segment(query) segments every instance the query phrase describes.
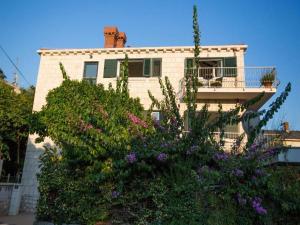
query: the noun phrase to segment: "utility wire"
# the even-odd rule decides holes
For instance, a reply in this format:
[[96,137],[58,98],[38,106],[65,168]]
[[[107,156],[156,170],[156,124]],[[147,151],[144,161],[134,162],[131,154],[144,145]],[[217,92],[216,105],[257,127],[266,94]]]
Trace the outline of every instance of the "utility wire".
[[8,54],[0,44],[0,48],[4,54],[15,68],[23,78],[28,85],[31,86],[31,85],[25,77],[23,73],[22,72],[18,67],[13,61]]

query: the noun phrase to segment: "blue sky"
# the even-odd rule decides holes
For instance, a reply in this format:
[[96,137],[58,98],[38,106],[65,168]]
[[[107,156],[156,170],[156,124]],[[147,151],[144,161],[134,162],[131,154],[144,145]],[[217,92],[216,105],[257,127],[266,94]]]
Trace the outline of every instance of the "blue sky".
[[[279,93],[288,81],[292,82],[293,90],[285,104],[277,114],[273,121],[268,126],[272,128],[278,126],[281,120],[288,120],[292,129],[300,129],[300,74],[299,70],[300,60],[300,31],[299,27],[300,19],[300,0],[253,0],[249,1],[235,0],[203,0],[199,1],[191,0],[116,0],[112,1],[102,0],[28,0],[24,1],[16,0],[0,0],[0,12],[0,43],[14,60],[19,59],[19,66],[29,83],[34,85],[36,81],[39,63],[39,57],[36,52],[40,48],[94,48],[103,47],[103,27],[107,25],[117,25],[121,31],[126,31],[128,39],[127,44],[131,46],[155,46],[192,45],[192,4],[197,4],[199,12],[199,23],[202,34],[201,44],[206,45],[243,43],[249,45],[245,61],[247,66],[277,66],[280,82]],[[14,69],[4,55],[0,51],[0,66],[8,76],[8,80],[12,80]],[[28,86],[24,79],[20,78],[20,85]]]

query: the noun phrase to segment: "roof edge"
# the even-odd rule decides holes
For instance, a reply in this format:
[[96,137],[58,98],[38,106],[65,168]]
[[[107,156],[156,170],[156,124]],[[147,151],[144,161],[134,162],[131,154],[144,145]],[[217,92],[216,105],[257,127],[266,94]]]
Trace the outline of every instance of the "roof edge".
[[[194,49],[194,46],[159,46],[157,47],[136,47],[114,48],[83,48],[61,49],[55,49],[41,48],[37,51],[39,54],[44,53],[50,53],[77,52],[96,52],[100,51],[103,52],[121,52],[142,51],[149,51],[153,50],[162,51],[182,51],[180,50],[190,51]],[[205,50],[236,50],[240,51],[241,50],[246,51],[248,47],[247,45],[242,44],[239,44],[235,45],[212,45],[200,46],[200,49]]]

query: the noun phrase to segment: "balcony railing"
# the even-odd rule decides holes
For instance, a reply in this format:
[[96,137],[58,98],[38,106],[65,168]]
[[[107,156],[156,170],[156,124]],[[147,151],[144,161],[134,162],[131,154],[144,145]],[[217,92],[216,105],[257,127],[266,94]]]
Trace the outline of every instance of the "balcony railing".
[[[226,139],[234,141],[236,139],[241,135],[240,133],[230,132],[224,132],[223,134],[223,138]],[[221,133],[219,132],[215,132],[213,133],[216,140],[220,140]]]
[[[279,134],[273,134],[263,133],[265,134],[261,134],[256,137],[255,142],[256,143],[263,147],[267,148],[270,147],[282,146],[282,136]],[[229,132],[224,132],[223,137],[223,141],[225,142],[225,146],[230,147],[233,145],[236,140],[240,137],[241,133]],[[220,141],[221,139],[221,133],[219,132],[214,132],[214,137],[216,141]]]
[[[201,67],[197,69],[195,68],[185,68],[185,75],[189,75],[196,74],[198,77],[198,87],[219,88],[217,87],[230,88],[255,88],[266,87],[268,88],[277,87],[278,84],[276,71],[275,67]],[[181,81],[181,85],[185,84],[184,83],[184,77]]]

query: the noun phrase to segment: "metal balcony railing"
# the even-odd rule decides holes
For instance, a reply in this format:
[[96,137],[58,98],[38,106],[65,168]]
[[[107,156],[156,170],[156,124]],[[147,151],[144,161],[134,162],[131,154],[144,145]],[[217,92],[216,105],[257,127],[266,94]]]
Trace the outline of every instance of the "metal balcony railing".
[[[241,135],[240,133],[232,132],[224,132],[223,136],[224,134],[223,138],[226,139],[232,140],[232,141],[236,139]],[[221,132],[215,132],[213,133],[216,140],[219,140],[221,135]]]
[[[255,140],[255,143],[259,144],[261,146],[266,148],[271,147],[275,147],[282,146],[282,136],[279,134],[272,134],[264,133],[259,135],[258,135]],[[225,142],[225,146],[229,147],[240,137],[241,133],[229,132],[224,132],[223,137],[223,141]],[[213,133],[216,141],[220,141],[221,133],[219,132],[215,132]]]
[[[215,88],[219,87],[232,88],[257,88],[264,87],[268,88],[277,87],[278,83],[276,71],[275,67],[201,67],[197,69],[195,68],[185,68],[185,75],[189,75],[196,74],[198,77],[198,87],[202,87]],[[184,77],[181,81],[184,85]]]

